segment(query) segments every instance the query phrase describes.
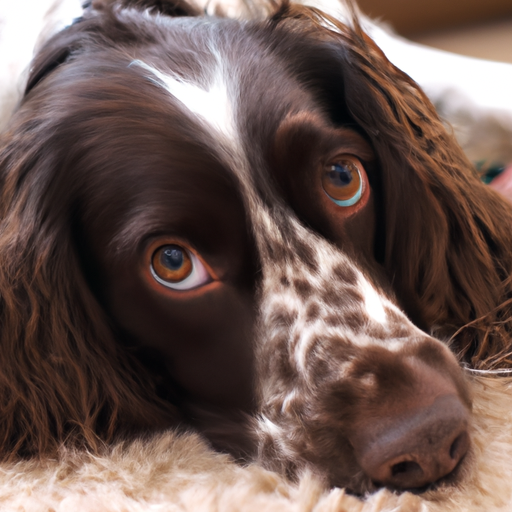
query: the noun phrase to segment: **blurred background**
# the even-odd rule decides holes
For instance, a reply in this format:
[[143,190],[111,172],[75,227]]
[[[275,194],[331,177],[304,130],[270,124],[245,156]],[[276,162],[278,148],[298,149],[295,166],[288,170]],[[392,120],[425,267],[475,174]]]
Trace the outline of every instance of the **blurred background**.
[[372,17],[388,23],[400,34],[420,43],[453,52],[476,57],[503,61],[512,63],[512,0],[430,0],[423,2],[416,0],[357,0],[363,12]]

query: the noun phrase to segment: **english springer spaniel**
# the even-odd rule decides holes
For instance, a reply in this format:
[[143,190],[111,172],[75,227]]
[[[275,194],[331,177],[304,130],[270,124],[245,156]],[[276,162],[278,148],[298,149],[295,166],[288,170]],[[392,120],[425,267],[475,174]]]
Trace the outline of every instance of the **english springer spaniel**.
[[253,459],[292,478],[308,467],[328,484],[360,492],[381,486],[418,490],[455,481],[470,447],[471,398],[459,362],[487,369],[511,365],[512,298],[512,207],[483,183],[416,83],[390,63],[353,17],[346,24],[314,8],[280,2],[266,18],[242,21],[206,15],[182,0],[94,1],[81,19],[49,40],[34,60],[23,100],[2,138],[0,149],[0,412],[0,445],[2,458],[54,454],[61,442],[95,451],[103,442],[185,424],[204,433],[214,446],[244,460]]

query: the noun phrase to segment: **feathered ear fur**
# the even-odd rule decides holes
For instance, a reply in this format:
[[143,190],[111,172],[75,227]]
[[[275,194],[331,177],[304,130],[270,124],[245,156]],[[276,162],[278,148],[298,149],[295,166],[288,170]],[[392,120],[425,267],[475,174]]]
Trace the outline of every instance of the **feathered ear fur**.
[[448,133],[431,103],[413,80],[390,63],[382,52],[362,30],[355,15],[349,26],[312,8],[294,6],[284,3],[274,16],[274,22],[291,18],[310,21],[325,36],[342,44],[339,54],[343,68],[345,103],[352,116],[369,137],[380,161],[383,207],[385,219],[384,263],[393,286],[403,307],[418,325],[445,338],[453,337],[453,346],[463,359],[478,367],[487,368],[512,365],[512,207],[480,181],[452,134]]
[[53,39],[37,61],[29,83],[30,101],[28,105],[23,104],[0,141],[0,459],[21,455],[46,455],[54,453],[62,441],[96,450],[101,448],[100,440],[107,441],[117,436],[169,426],[176,423],[178,414],[172,405],[158,396],[155,379],[121,346],[102,309],[90,291],[82,272],[74,238],[73,178],[57,179],[58,169],[73,164],[63,162],[58,139],[51,127],[51,116],[35,84],[67,55],[79,48],[79,26]]
[[0,347],[1,353],[0,376],[0,457],[53,453],[62,441],[82,444],[93,451],[100,448],[99,438],[107,441],[119,435],[142,429],[148,430],[171,425],[177,415],[171,405],[158,398],[153,384],[142,368],[124,352],[117,342],[108,322],[84,280],[72,241],[71,206],[61,191],[52,189],[52,157],[44,148],[46,141],[41,138],[41,119],[26,117],[1,149],[0,168],[2,179],[0,237]]

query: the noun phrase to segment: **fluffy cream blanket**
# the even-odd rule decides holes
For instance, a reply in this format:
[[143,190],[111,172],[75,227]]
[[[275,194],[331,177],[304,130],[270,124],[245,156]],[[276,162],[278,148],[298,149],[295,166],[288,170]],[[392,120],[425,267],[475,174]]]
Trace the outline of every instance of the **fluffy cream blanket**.
[[362,500],[346,495],[341,489],[325,490],[312,475],[304,474],[297,484],[289,483],[279,476],[255,466],[239,467],[226,456],[213,452],[195,433],[178,434],[167,432],[155,437],[113,447],[103,456],[97,457],[81,452],[63,451],[58,460],[49,460],[39,463],[32,461],[0,466],[0,511],[59,512],[67,511],[100,512],[184,511],[219,512],[229,511],[252,512],[397,512],[512,511],[512,378],[472,377],[474,393],[474,413],[472,450],[459,484],[418,496],[407,493],[399,495],[383,490]]

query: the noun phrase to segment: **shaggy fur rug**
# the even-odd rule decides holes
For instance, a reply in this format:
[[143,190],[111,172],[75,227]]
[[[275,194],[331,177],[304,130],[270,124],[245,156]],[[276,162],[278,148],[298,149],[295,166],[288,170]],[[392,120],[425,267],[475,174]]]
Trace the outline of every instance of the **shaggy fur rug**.
[[313,475],[306,474],[295,484],[256,466],[240,467],[227,456],[213,452],[196,434],[167,432],[158,436],[112,447],[101,456],[63,450],[58,460],[29,461],[0,465],[0,511],[53,512],[75,511],[92,512],[192,511],[211,512],[230,511],[253,512],[402,512],[512,511],[512,378],[473,377],[474,409],[472,448],[458,484],[439,488],[419,496],[406,493],[398,495],[385,490],[360,499],[347,495],[341,489],[325,490]]

